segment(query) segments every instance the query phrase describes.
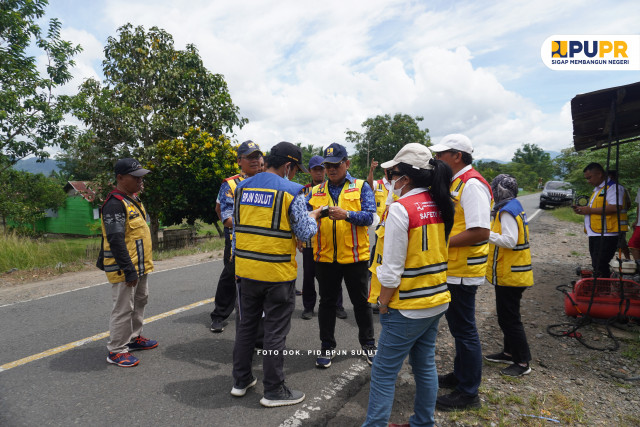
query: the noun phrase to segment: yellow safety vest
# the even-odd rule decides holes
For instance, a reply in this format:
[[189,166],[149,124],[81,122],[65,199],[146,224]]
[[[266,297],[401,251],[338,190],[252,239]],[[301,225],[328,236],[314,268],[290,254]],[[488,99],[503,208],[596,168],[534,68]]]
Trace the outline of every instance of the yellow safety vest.
[[291,228],[288,211],[295,196],[302,189],[301,185],[287,181],[272,173],[261,173],[249,179],[237,188],[234,201],[235,263],[235,272],[238,277],[265,282],[287,282],[297,278],[296,241]]
[[[461,247],[449,247],[448,272],[449,276],[462,277],[484,277],[487,264],[487,258],[489,249],[488,240],[471,246]],[[487,182],[477,171],[472,168],[455,179],[451,184],[451,195],[454,201],[455,208],[454,223],[450,235],[452,237],[466,230],[466,224],[463,210],[460,200],[467,181],[472,178],[476,178],[489,188],[489,193],[492,194],[490,186]]]
[[[326,217],[318,220],[318,232],[312,240],[314,249],[314,261],[319,262],[337,262],[341,264],[346,264],[369,260],[369,237],[366,226],[358,226],[345,220],[336,221]],[[346,180],[339,196],[337,206],[348,211],[361,211],[361,193],[364,181],[355,178],[352,183]],[[312,188],[312,195],[308,203],[315,209],[324,206],[336,206],[328,190],[328,183],[326,181]]]
[[[153,271],[152,246],[150,230],[146,221],[146,212],[141,202],[136,201],[138,206],[131,201],[119,194],[115,193],[111,193],[110,197],[116,198],[124,205],[126,213],[124,239],[131,261],[135,268],[139,277]],[[125,281],[125,277],[121,268],[116,262],[107,239],[105,227],[103,221],[102,226],[104,261],[104,270],[110,283],[119,283]]]
[[[383,214],[385,211],[389,192],[385,186],[382,179],[375,182],[374,189],[374,193],[376,205],[376,212],[379,218],[382,218]],[[398,199],[398,198],[395,194],[392,196],[394,201]]]
[[238,184],[247,178],[247,177],[243,175],[238,174],[231,177],[229,177],[223,180],[223,182],[227,182],[230,188],[230,192],[226,194],[229,197],[234,198],[235,194],[235,190]]
[[518,226],[518,237],[516,245],[513,249],[499,247],[493,244],[489,244],[489,250],[488,267],[486,271],[486,278],[491,284],[502,286],[522,287],[531,286],[534,284],[529,241],[529,230],[525,212],[518,200],[514,199],[508,203],[498,211],[492,223],[492,232],[502,234],[501,221],[501,216],[503,212],[510,214],[515,218]]
[[[403,204],[409,215],[409,219],[407,255],[398,291],[393,294],[388,306],[397,309],[420,309],[434,307],[450,302],[451,298],[446,282],[447,274],[447,244],[444,226],[440,212],[427,191],[399,199],[396,203]],[[372,265],[369,269],[372,273],[370,294],[368,299],[369,303],[375,303],[380,294],[381,284],[377,276],[377,267],[383,264],[383,251],[384,247],[385,223],[388,214],[387,210],[377,231],[378,241]]]
[[[622,231],[626,232],[628,229],[628,216],[623,203],[623,205],[620,209],[620,222],[618,225],[618,217],[617,213],[605,214],[605,233],[612,233]],[[596,209],[600,212],[602,211],[603,205],[608,206],[608,204],[605,199],[605,186],[608,194],[610,191],[616,192],[607,184],[600,189],[595,188],[591,196],[589,206]],[[590,226],[593,232],[598,233],[602,233],[602,215],[598,214],[590,214]]]

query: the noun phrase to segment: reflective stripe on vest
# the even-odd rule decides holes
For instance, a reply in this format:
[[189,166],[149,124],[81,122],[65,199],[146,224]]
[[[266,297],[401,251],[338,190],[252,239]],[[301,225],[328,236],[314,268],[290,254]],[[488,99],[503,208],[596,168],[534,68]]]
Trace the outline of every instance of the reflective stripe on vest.
[[[486,272],[488,251],[489,251],[488,241],[483,241],[470,246],[460,247],[449,247],[448,270],[449,275],[457,277],[484,277]],[[466,224],[463,210],[460,200],[467,181],[473,178],[477,179],[488,188],[490,195],[492,195],[490,186],[487,182],[478,172],[472,168],[452,181],[450,188],[455,207],[454,223],[450,236],[454,236],[466,230]]]
[[[604,233],[614,233],[620,231],[628,231],[628,218],[627,211],[620,207],[620,221],[618,224],[618,216],[616,212],[605,215],[605,228]],[[605,200],[605,186],[608,193],[616,190],[610,190],[611,187],[607,184],[601,189],[595,189],[591,196],[589,206],[593,208],[598,209],[601,213],[603,206],[609,206],[609,203]],[[590,226],[593,232],[598,233],[602,233],[602,215],[598,214],[590,214]]]
[[261,187],[264,177],[255,176],[247,185],[241,187],[236,191],[234,200],[235,256],[235,269],[237,277],[266,282],[285,282],[293,280],[297,277],[297,264],[295,260],[296,243],[290,225],[288,211],[294,195],[287,191]]
[[[389,303],[389,307],[399,309],[418,309],[434,307],[450,301],[450,294],[446,283],[447,259],[447,244],[444,236],[444,224],[441,218],[440,213],[428,192],[424,192],[400,199],[396,203],[403,204],[409,216],[407,255],[398,291],[394,293]],[[387,209],[377,231],[378,239],[374,261],[370,269],[372,274],[370,295],[368,301],[375,304],[380,293],[381,285],[377,275],[377,269],[384,261],[384,242],[386,218],[389,214]]]
[[[335,221],[326,217],[318,220],[318,232],[312,240],[314,251],[314,260],[318,262],[337,262],[341,264],[346,264],[369,260],[369,242],[368,227],[351,224],[345,220]],[[364,181],[355,178],[352,183],[346,180],[339,196],[337,205],[334,202],[327,188],[327,181],[313,187],[309,204],[315,209],[324,206],[338,206],[349,211],[361,211],[361,191]]]
[[[124,239],[131,261],[139,276],[152,272],[154,268],[152,258],[152,251],[151,234],[146,219],[146,213],[142,204],[139,204],[140,209],[132,202],[125,198],[119,197],[114,197],[122,203],[125,209],[125,228]],[[119,283],[125,281],[125,277],[120,267],[116,262],[107,239],[105,227],[103,222],[102,227],[102,232],[104,240],[104,270],[110,283]]]
[[511,214],[515,219],[518,226],[518,235],[516,246],[512,249],[499,247],[490,243],[489,260],[489,267],[487,268],[486,277],[487,281],[495,285],[517,287],[521,287],[532,286],[534,283],[529,245],[529,235],[528,224],[525,213],[519,201],[515,199],[506,204],[497,214],[492,223],[492,231],[499,234],[502,234],[501,220],[501,216],[505,214]]

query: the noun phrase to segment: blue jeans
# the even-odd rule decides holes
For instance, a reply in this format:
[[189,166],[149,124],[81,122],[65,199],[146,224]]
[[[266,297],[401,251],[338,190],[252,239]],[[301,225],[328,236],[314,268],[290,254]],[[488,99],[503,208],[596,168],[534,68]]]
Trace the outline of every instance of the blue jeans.
[[396,380],[404,360],[408,354],[409,359],[416,382],[416,391],[414,401],[414,413],[409,420],[411,426],[434,426],[434,411],[438,388],[438,383],[435,359],[435,344],[439,320],[442,314],[427,318],[419,319],[411,319],[404,316],[396,309],[389,309],[389,313],[380,315],[380,322],[382,327],[371,373],[370,393],[366,419],[363,426],[387,426],[392,409]]
[[482,349],[475,321],[475,298],[477,290],[477,286],[447,284],[451,295],[451,301],[446,313],[446,317],[451,334],[454,338],[456,351],[454,362],[454,374],[459,383],[456,389],[469,396],[476,396],[481,381],[482,371]]

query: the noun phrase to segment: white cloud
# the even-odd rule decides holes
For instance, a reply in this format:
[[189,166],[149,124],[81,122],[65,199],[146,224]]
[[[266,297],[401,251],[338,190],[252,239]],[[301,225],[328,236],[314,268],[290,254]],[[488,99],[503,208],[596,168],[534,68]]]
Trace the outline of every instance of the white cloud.
[[[584,74],[555,74],[543,68],[539,56],[539,44],[550,34],[579,33],[633,32],[640,7],[631,1],[603,2],[585,0],[524,2],[502,1],[488,3],[456,2],[441,8],[437,3],[381,0],[348,2],[337,0],[307,5],[293,0],[264,2],[259,0],[232,2],[198,0],[187,2],[173,1],[107,0],[95,6],[109,34],[116,37],[116,28],[130,21],[134,25],[159,26],[173,35],[177,49],[193,42],[209,70],[225,75],[233,100],[250,123],[236,133],[239,140],[252,139],[267,149],[281,139],[320,146],[332,141],[343,141],[346,129],[359,130],[364,119],[380,114],[402,113],[425,116],[421,125],[428,127],[434,140],[450,132],[465,132],[476,144],[476,156],[509,160],[514,150],[524,142],[535,143],[546,149],[558,150],[571,144],[571,122],[565,93],[541,101],[536,98],[545,88],[531,89],[545,78],[553,81],[572,94],[586,92],[579,84]],[[102,58],[102,44],[87,31],[65,29],[65,36],[84,45],[85,51],[78,59],[77,79],[99,75],[97,58]],[[607,88],[607,77],[597,83]],[[78,2],[79,7],[92,7],[88,3]]]

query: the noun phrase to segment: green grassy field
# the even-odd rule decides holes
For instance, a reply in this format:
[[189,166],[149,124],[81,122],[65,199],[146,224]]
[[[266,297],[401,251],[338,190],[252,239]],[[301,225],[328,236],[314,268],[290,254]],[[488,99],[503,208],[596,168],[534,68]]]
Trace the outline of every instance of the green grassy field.
[[0,272],[6,272],[12,269],[24,270],[37,268],[54,267],[61,269],[65,264],[82,263],[86,260],[86,246],[101,242],[99,238],[75,238],[33,239],[21,237],[14,234],[1,234],[0,239]]
[[[38,269],[49,269],[53,273],[63,273],[69,271],[76,271],[84,267],[86,263],[94,265],[101,240],[101,237],[83,238],[54,237],[34,239],[18,236],[12,233],[8,234],[0,233],[0,274],[16,269],[22,271]],[[167,259],[178,256],[216,251],[224,248],[224,238],[213,237],[213,238],[202,241],[195,245],[183,248],[154,252],[153,256],[155,260]],[[213,235],[217,236],[216,228],[211,225]],[[208,230],[205,229],[201,234],[206,235]]]

